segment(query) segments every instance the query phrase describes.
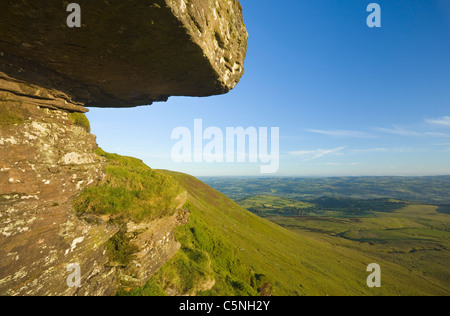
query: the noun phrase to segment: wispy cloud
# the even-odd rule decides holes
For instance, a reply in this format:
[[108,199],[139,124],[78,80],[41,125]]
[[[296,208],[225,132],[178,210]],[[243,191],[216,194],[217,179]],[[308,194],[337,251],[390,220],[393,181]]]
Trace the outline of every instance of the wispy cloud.
[[353,149],[352,152],[357,153],[400,153],[410,151],[412,150],[409,148],[385,148],[381,147],[379,148],[375,148],[357,149]]
[[377,130],[381,132],[386,133],[402,136],[420,136],[421,134],[414,131],[407,130],[399,127],[397,126],[393,126],[393,128],[377,128]]
[[342,137],[361,138],[374,138],[374,136],[364,132],[348,130],[326,130],[308,129],[307,131],[311,133],[321,134],[324,135],[336,137]]
[[318,159],[319,158],[330,155],[335,154],[337,154],[346,148],[347,147],[337,147],[339,148],[331,149],[319,149],[313,150],[293,151],[288,153],[291,155],[305,157],[306,157],[305,161]]
[[437,119],[427,119],[426,122],[430,124],[441,126],[445,126],[450,127],[450,116],[444,116],[443,118]]
[[445,133],[439,132],[418,132],[410,130],[405,129],[397,126],[393,126],[392,128],[377,128],[376,130],[380,132],[396,135],[402,136],[406,136],[415,137],[413,136],[420,137],[424,137],[428,136],[433,137],[440,137],[445,138],[450,137],[450,135]]
[[445,138],[450,137],[450,135],[444,133],[434,132],[427,132],[424,134],[428,136],[439,137],[443,137]]

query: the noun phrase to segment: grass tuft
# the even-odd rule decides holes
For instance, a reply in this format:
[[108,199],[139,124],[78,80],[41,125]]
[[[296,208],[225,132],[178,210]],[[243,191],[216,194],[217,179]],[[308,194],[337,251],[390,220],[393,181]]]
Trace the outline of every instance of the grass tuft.
[[138,222],[144,220],[151,220],[173,215],[176,210],[177,204],[176,198],[183,192],[181,188],[173,178],[158,171],[153,170],[144,164],[141,160],[134,158],[121,156],[107,153],[100,149],[97,149],[96,153],[101,156],[106,158],[107,164],[105,172],[106,176],[99,184],[85,189],[75,200],[73,204],[75,211],[80,215],[89,214],[122,216],[127,219],[133,220]]
[[90,133],[91,131],[90,123],[86,116],[82,113],[78,113],[74,112],[75,113],[69,113],[68,117],[74,124],[83,128],[87,131],[86,132]]

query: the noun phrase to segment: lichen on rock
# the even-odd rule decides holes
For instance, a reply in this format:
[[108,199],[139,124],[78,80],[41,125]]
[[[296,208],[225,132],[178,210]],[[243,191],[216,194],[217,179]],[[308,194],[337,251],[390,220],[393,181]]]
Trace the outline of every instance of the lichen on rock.
[[[73,124],[65,110],[53,110],[22,102],[20,107],[13,108],[16,114],[27,119],[15,124],[0,125],[0,293],[4,295],[72,295],[77,293],[96,294],[114,294],[115,285],[109,280],[101,281],[102,275],[108,273],[103,264],[106,260],[103,254],[106,241],[116,233],[116,229],[104,223],[100,225],[91,225],[79,219],[71,208],[71,200],[85,188],[103,179],[105,162],[103,158],[92,153],[97,145],[94,137],[83,128]],[[84,281],[89,276],[91,285],[96,283],[96,289],[91,291],[88,284],[81,290],[70,288],[65,284],[68,272],[64,269],[71,263],[78,263],[83,270]],[[8,108],[14,101],[0,105],[2,109]],[[13,99],[12,93],[8,98]]]

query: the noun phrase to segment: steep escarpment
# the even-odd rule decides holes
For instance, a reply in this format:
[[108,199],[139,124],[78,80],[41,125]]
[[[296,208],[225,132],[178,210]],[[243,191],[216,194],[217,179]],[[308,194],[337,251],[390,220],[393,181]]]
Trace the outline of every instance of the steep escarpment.
[[[87,107],[130,107],[150,104],[155,101],[165,101],[171,96],[206,96],[226,93],[235,87],[243,74],[248,35],[242,17],[242,9],[238,1],[179,0],[131,1],[96,1],[80,0],[82,26],[70,29],[66,23],[68,1],[58,1],[44,4],[34,1],[7,1],[0,2],[0,295],[112,295],[119,289],[128,290],[143,284],[181,248],[173,233],[176,226],[187,224],[189,212],[183,208],[186,193],[168,176],[152,170],[136,160],[107,154],[99,150],[86,118]],[[73,274],[67,269],[75,264],[81,270],[81,287],[70,287],[66,280]]]

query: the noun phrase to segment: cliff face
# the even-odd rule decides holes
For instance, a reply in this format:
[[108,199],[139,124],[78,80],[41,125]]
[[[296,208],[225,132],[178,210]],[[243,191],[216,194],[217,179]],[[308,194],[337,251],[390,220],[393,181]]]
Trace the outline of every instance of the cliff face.
[[[18,97],[10,93],[0,93],[1,114],[4,121],[0,129],[0,293],[8,295],[32,295],[74,294],[76,290],[67,286],[65,281],[69,274],[66,270],[69,264],[78,263],[82,267],[87,286],[82,288],[85,293],[96,294],[112,294],[114,287],[104,266],[105,262],[105,242],[115,234],[116,229],[105,224],[93,225],[79,219],[71,209],[70,201],[87,186],[95,183],[102,178],[105,162],[92,152],[96,147],[95,137],[87,132],[85,128],[74,124],[66,111],[43,108],[27,102],[28,98]],[[9,118],[11,122],[7,123],[5,118]]]
[[[95,136],[90,133],[89,123],[83,115],[89,106],[108,107],[127,107],[150,104],[176,95],[203,96],[226,93],[238,83],[242,75],[248,36],[242,18],[241,6],[238,1],[177,0],[139,1],[80,1],[83,24],[81,28],[67,28],[66,2],[40,3],[33,1],[7,1],[0,2],[0,295],[112,295],[118,289],[143,285],[180,248],[173,235],[174,227],[187,223],[188,214],[181,209],[184,202],[183,195],[176,197],[177,213],[157,220],[126,223],[125,228],[101,216],[79,216],[71,205],[84,189],[100,184],[105,178],[106,159],[94,153],[97,147]],[[111,242],[123,233],[133,249],[131,261],[119,264],[111,255]],[[81,269],[81,288],[71,288],[65,283],[71,272],[66,269],[75,262]]]
[[[177,252],[180,247],[174,236],[174,227],[187,223],[188,213],[181,210],[186,198],[184,193],[177,195],[172,204],[176,214],[155,220],[132,221],[94,214],[76,214],[72,201],[85,189],[104,182],[106,159],[94,153],[97,148],[95,137],[89,133],[89,123],[82,114],[52,108],[60,100],[47,104],[32,97],[0,92],[0,158],[0,295],[113,295],[117,290],[141,286],[166,262]],[[133,251],[128,254],[131,260],[125,263],[115,258],[111,251],[123,252],[123,249],[110,249],[120,233]],[[71,272],[66,269],[72,264],[78,264],[81,274],[81,288],[71,288],[66,284]]]

